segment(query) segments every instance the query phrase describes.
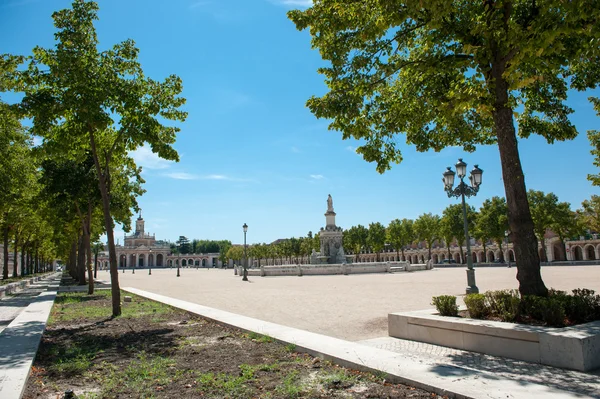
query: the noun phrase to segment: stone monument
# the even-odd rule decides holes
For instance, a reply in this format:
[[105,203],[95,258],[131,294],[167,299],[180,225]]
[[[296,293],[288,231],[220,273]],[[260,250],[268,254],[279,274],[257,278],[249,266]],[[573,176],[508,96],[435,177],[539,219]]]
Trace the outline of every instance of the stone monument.
[[341,227],[336,226],[335,219],[336,214],[333,208],[333,201],[331,195],[328,195],[327,204],[327,212],[325,213],[326,221],[326,226],[320,230],[320,258],[330,264],[341,264],[346,263],[346,258],[342,243],[343,232]]

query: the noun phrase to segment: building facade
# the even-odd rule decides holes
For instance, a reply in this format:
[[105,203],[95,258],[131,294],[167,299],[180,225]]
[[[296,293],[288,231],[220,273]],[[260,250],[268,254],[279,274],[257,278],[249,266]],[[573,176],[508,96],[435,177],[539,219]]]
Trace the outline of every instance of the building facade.
[[[116,255],[119,269],[128,268],[145,268],[149,267],[153,268],[174,267],[178,265],[182,267],[221,267],[222,263],[219,259],[220,253],[194,254],[174,254],[171,252],[170,243],[163,240],[156,240],[155,234],[146,233],[145,228],[145,222],[140,213],[135,223],[135,230],[133,234],[124,236],[124,240],[123,245],[116,245]],[[100,255],[98,259],[99,265],[102,269],[109,269],[109,262],[108,253],[105,249]]]

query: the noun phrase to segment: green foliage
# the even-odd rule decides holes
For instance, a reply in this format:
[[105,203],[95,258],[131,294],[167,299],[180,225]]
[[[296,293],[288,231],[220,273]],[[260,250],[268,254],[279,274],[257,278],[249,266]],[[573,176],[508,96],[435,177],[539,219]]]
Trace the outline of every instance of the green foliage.
[[[595,130],[591,130],[587,132],[588,141],[589,140],[592,147],[591,153],[594,157],[593,165],[600,168],[600,131]],[[600,174],[588,174],[587,179],[592,182],[592,186],[600,186]],[[589,98],[592,103],[597,115],[600,115],[600,99],[592,97]]]
[[489,309],[486,302],[486,296],[482,294],[476,293],[472,293],[474,294],[469,294],[464,297],[464,301],[468,311],[471,318],[478,319],[483,319],[489,315]]
[[300,381],[299,375],[298,371],[294,370],[286,375],[281,384],[276,387],[276,392],[277,392],[283,395],[287,398],[292,399],[300,397],[304,389]]
[[495,196],[484,201],[476,218],[474,232],[474,236],[484,242],[490,239],[496,242],[501,247],[503,241],[505,237],[505,233],[508,229],[508,221],[506,200],[502,197]]
[[386,234],[386,229],[380,222],[370,223],[367,236],[367,243],[374,253],[375,252],[377,255],[378,260],[379,258],[379,253],[383,250],[385,246]]
[[543,298],[543,305],[541,309],[541,313],[542,319],[548,326],[557,327],[563,327],[565,324],[565,312],[564,305],[562,301],[556,298],[552,297]]
[[520,296],[518,290],[499,290],[497,291],[489,291],[485,293],[490,315],[497,317],[506,322],[512,322],[516,320],[519,315]]
[[580,213],[583,223],[592,231],[596,232],[600,232],[600,196],[596,195],[592,195],[589,200],[584,200],[582,203],[582,209]]
[[431,248],[435,240],[439,239],[440,233],[440,217],[431,213],[427,213],[420,216],[414,222],[413,227],[415,234],[419,240],[425,241],[428,247],[429,255],[428,259],[431,259]]
[[404,252],[404,247],[405,247],[411,244],[415,241],[415,235],[413,229],[413,221],[405,218],[401,220],[397,219],[391,221],[386,230],[387,235],[387,239],[397,251],[401,251]]
[[358,257],[361,251],[367,247],[368,243],[368,229],[360,224],[352,227],[344,232],[344,238],[345,242],[348,246],[349,250]]
[[332,373],[321,378],[320,383],[327,389],[347,389],[351,387],[357,383],[357,376],[350,374],[346,369],[339,369]]
[[254,332],[249,332],[247,335],[249,339],[250,339],[259,343],[269,343],[274,342],[274,339],[271,337]]
[[434,305],[441,316],[451,316],[455,317],[458,316],[458,306],[456,303],[456,297],[449,295],[440,295],[442,296],[432,297],[432,305]]

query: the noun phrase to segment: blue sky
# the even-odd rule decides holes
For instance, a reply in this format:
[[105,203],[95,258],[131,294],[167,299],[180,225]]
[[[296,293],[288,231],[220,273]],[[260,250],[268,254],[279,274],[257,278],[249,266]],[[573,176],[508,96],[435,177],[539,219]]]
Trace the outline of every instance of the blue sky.
[[[144,171],[146,194],[139,199],[148,231],[163,239],[176,240],[179,235],[202,239],[228,239],[235,243],[243,242],[242,224],[248,223],[248,243],[269,242],[279,238],[305,235],[324,226],[327,194],[332,194],[339,227],[346,227],[378,221],[386,225],[394,218],[415,218],[426,212],[441,213],[446,206],[457,201],[446,197],[441,181],[443,171],[462,156],[470,169],[476,163],[484,170],[483,184],[477,197],[468,201],[477,208],[487,198],[504,193],[497,146],[479,147],[475,153],[465,153],[459,148],[449,148],[439,152],[417,153],[413,147],[401,145],[404,161],[381,176],[355,152],[356,142],[341,139],[341,133],[327,130],[327,121],[316,119],[304,105],[309,96],[325,94],[323,79],[316,71],[323,63],[317,51],[310,48],[310,35],[305,31],[299,33],[285,15],[289,9],[305,6],[308,2],[303,0],[99,0],[99,20],[96,25],[102,50],[131,37],[140,49],[139,58],[147,76],[158,80],[175,73],[183,79],[188,120],[183,124],[175,146],[182,158],[178,164],[157,159],[146,147],[133,154]],[[586,135],[587,130],[600,128],[600,121],[586,99],[592,93],[570,93],[569,105],[576,111],[572,118],[580,133],[576,140],[549,145],[538,136],[520,141],[520,151],[528,188],[554,193],[577,209],[583,200],[600,191],[586,180],[587,173],[596,173]],[[0,53],[29,54],[35,45],[50,47],[54,45],[51,12],[71,6],[68,0],[0,0]],[[118,229],[116,237],[122,241],[122,232]]]

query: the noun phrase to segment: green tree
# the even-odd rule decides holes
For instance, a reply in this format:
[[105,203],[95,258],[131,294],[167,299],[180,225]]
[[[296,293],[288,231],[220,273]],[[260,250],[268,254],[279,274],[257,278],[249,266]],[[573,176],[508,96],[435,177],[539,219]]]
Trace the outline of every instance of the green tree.
[[590,231],[595,232],[600,232],[600,196],[596,195],[592,195],[591,198],[582,202],[582,208],[580,211],[581,217],[584,224]]
[[545,234],[548,229],[552,226],[554,220],[554,216],[558,208],[558,197],[553,193],[545,194],[543,191],[529,190],[527,194],[528,199],[534,224],[534,230],[536,235],[542,246],[542,261],[547,261],[546,251]]
[[308,28],[312,37],[312,44],[330,64],[319,68],[330,91],[324,95],[311,98],[306,104],[317,117],[331,119],[330,129],[342,131],[342,138],[364,140],[357,150],[367,162],[375,162],[380,173],[402,160],[395,135],[405,133],[407,143],[415,145],[418,151],[439,150],[449,146],[460,146],[471,152],[479,145],[497,143],[500,155],[509,219],[517,259],[519,287],[522,294],[547,295],[547,289],[542,280],[533,223],[527,201],[525,181],[518,150],[517,129],[521,139],[537,133],[550,142],[575,138],[578,133],[567,116],[573,111],[565,104],[569,88],[580,90],[597,87],[600,77],[598,59],[600,48],[597,43],[600,32],[596,22],[600,16],[600,7],[596,1],[577,2],[499,0],[469,1],[412,0],[403,2],[372,0],[358,1],[331,0],[315,2],[309,9],[289,11],[288,16],[300,30]]
[[[490,199],[486,199],[483,203],[475,220],[475,224],[474,228],[475,234],[474,236],[481,240],[484,244],[489,240],[493,240],[498,246],[502,255],[502,244],[509,226],[508,225],[507,209],[506,200],[502,197],[495,196]],[[485,256],[487,257],[487,252]]]
[[377,261],[381,260],[380,259],[380,252],[384,249],[385,245],[386,237],[386,228],[380,222],[376,222],[370,224],[368,229],[367,242],[370,248],[376,253]]
[[229,248],[226,254],[226,258],[235,261],[237,261],[239,265],[239,263],[243,257],[244,253],[244,249],[243,246],[237,245],[236,245]]
[[397,219],[392,220],[388,226],[386,231],[387,235],[387,240],[392,244],[396,251],[399,259],[400,257],[398,252],[400,251],[404,259],[404,248],[415,241],[415,238],[413,228],[413,221],[405,218],[401,220]]
[[566,252],[565,239],[572,237],[581,235],[583,232],[583,225],[577,213],[572,211],[568,202],[559,202],[557,205],[552,217],[550,228],[560,238],[564,255]]
[[355,256],[355,261],[360,261],[360,255],[361,251],[367,247],[368,243],[368,229],[360,224],[352,227],[344,232],[344,241],[348,244],[348,248],[352,251]]
[[180,236],[176,243],[178,249],[178,253],[183,254],[189,254],[191,251],[191,245],[190,241],[187,237],[183,236]]
[[427,213],[420,216],[414,222],[413,226],[415,234],[419,240],[426,242],[428,249],[428,259],[431,259],[431,249],[434,242],[440,235],[440,217],[431,213]]
[[[588,139],[592,147],[591,153],[594,157],[593,165],[600,168],[600,131],[596,130],[591,130],[587,132]],[[588,174],[587,179],[592,182],[592,185],[596,186],[600,186],[600,174]],[[590,102],[591,101],[597,114],[600,115],[600,99],[596,98],[590,98]]]
[[[462,209],[462,204],[453,204],[444,209],[440,224],[440,233],[446,242],[448,249],[448,254],[450,259],[449,243],[446,239],[450,238],[450,240],[455,239],[459,246],[462,262],[465,263],[466,259],[463,249],[463,245],[465,245],[464,220]],[[474,222],[476,218],[476,212],[473,206],[466,206],[469,233],[474,230]]]
[[99,51],[94,22],[97,18],[98,5],[93,1],[75,0],[71,9],[65,9],[54,13],[56,46],[52,49],[35,48],[24,80],[27,84],[21,106],[33,120],[32,133],[43,137],[74,158],[79,158],[87,151],[91,151],[95,166],[102,203],[109,252],[112,293],[112,315],[117,316],[121,314],[119,283],[113,229],[114,219],[112,200],[118,190],[131,189],[124,181],[120,186],[114,179],[115,174],[122,172],[133,174],[138,182],[142,181],[139,170],[127,153],[147,143],[160,158],[178,161],[178,155],[172,146],[179,128],[162,124],[166,121],[185,121],[186,114],[178,109],[186,101],[178,96],[182,89],[181,80],[176,76],[168,76],[163,83],[146,77],[137,59],[139,51],[132,40],[122,42],[105,51]]

